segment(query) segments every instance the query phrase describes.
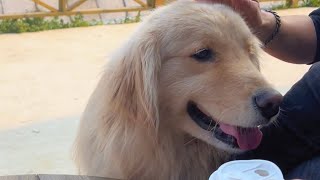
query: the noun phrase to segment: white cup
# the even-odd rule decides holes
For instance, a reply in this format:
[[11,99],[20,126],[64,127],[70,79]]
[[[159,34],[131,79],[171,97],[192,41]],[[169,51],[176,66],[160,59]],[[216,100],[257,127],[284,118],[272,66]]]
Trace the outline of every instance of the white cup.
[[209,180],[284,180],[283,174],[282,173],[278,166],[277,166],[273,163],[269,161],[263,160],[238,160],[234,161],[231,161],[226,163],[219,167],[217,171],[216,171],[210,176]]

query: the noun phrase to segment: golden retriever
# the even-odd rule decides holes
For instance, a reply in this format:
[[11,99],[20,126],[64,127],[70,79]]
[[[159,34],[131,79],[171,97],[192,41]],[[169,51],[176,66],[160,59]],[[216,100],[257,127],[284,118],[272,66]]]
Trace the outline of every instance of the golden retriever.
[[277,112],[281,97],[262,76],[259,70],[258,56],[260,49],[259,42],[251,32],[242,18],[230,8],[217,4],[208,4],[192,2],[177,2],[157,10],[146,20],[140,26],[127,42],[115,54],[108,63],[102,77],[90,99],[82,118],[75,145],[75,159],[81,174],[127,179],[152,180],[205,180],[222,163],[226,161],[230,153],[236,153],[255,148],[259,145],[262,135],[257,125],[267,124]]

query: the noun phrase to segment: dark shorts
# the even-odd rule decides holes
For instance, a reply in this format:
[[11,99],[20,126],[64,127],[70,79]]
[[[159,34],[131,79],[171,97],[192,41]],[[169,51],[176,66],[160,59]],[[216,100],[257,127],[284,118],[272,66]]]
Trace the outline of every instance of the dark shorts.
[[[262,129],[264,135],[260,146],[255,150],[236,157],[236,159],[265,159],[273,162],[278,165],[284,174],[289,174],[301,177],[295,177],[293,178],[315,179],[320,180],[320,157],[320,144],[320,62],[314,64],[301,80],[294,85],[284,97],[283,101],[280,107],[280,113],[276,123],[274,123]],[[303,170],[305,174],[293,174],[292,171],[302,164],[309,164],[306,162],[312,162],[313,165],[317,163],[313,168],[307,168],[311,171],[306,174],[306,169]]]

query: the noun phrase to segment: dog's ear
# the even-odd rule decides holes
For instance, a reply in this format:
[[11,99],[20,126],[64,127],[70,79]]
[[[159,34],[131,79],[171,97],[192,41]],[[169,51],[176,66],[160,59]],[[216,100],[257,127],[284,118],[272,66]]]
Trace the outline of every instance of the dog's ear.
[[114,65],[112,71],[111,79],[109,79],[111,83],[111,105],[117,116],[120,116],[129,121],[140,121],[149,128],[151,126],[153,130],[158,129],[159,124],[158,101],[158,76],[161,64],[160,48],[154,38],[140,37],[134,37],[116,54]]

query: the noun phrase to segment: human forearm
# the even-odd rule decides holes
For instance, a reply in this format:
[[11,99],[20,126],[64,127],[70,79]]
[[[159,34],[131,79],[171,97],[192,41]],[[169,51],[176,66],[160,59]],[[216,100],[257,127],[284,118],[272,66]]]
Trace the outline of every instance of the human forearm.
[[[313,62],[316,54],[317,43],[317,39],[315,29],[312,21],[310,17],[306,16],[286,16],[281,18],[281,25],[279,33],[276,36],[265,48],[265,51],[271,55],[280,59],[287,62],[301,64],[307,64]],[[262,12],[262,16],[263,22],[260,28],[258,28],[256,33],[259,39],[264,42],[268,39],[274,30],[275,26],[275,18],[272,13],[266,12]]]

